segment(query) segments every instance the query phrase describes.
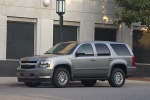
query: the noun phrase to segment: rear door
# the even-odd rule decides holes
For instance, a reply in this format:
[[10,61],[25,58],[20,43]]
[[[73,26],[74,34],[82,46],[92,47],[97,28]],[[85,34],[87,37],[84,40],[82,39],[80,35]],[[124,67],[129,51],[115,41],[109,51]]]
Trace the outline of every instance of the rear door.
[[107,76],[109,69],[110,64],[113,59],[111,56],[110,50],[109,49],[106,44],[100,43],[95,43],[95,47],[97,54],[96,58],[97,68],[99,72],[98,74],[100,78],[101,77]]

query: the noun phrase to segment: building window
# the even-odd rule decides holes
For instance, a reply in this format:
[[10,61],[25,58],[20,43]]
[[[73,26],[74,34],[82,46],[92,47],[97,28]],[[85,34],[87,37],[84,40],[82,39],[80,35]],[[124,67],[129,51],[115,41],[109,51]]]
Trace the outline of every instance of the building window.
[[150,32],[143,32],[139,30],[134,30],[133,33],[133,52],[135,56],[135,59],[136,63],[150,63],[150,55],[149,57],[150,53]]
[[116,41],[116,32],[117,30],[116,29],[102,28],[95,28],[95,40],[98,41]]
[[20,22],[8,21],[7,24],[7,44],[6,59],[20,59],[20,58],[34,55],[34,23]]
[[[62,42],[71,41],[77,41],[77,26],[63,26],[63,31],[62,38]],[[53,45],[54,45],[60,42],[60,38],[59,29],[59,25],[54,25],[53,38]]]

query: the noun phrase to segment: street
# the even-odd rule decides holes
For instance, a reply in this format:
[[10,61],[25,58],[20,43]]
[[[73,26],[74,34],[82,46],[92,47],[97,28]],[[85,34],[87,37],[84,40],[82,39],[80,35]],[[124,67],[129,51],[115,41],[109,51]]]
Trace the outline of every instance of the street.
[[99,81],[97,83],[94,87],[85,87],[79,82],[71,82],[68,88],[55,88],[50,84],[52,83],[44,83],[40,86],[36,88],[30,88],[25,86],[24,83],[18,83],[16,77],[0,77],[0,100],[150,100],[150,82],[143,81],[127,80],[126,79],[126,84],[121,88],[116,88],[110,87],[107,81],[103,82]]

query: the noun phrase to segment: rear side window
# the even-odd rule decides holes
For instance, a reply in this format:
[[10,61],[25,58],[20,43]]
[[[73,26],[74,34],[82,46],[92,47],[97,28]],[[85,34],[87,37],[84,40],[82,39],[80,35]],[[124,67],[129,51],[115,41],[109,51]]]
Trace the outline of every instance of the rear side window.
[[99,56],[109,56],[110,54],[110,52],[108,48],[105,44],[95,44],[96,49],[98,57]]
[[125,44],[110,44],[113,49],[114,49],[115,53],[119,56],[130,56],[131,55],[128,49]]

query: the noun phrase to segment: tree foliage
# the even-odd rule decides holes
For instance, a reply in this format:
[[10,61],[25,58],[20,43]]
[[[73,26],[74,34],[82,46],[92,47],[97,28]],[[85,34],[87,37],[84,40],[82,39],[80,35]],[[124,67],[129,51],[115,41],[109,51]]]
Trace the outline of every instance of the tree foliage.
[[142,22],[141,23],[141,25],[145,25],[149,30],[150,28],[150,0],[116,0],[117,6],[118,4],[121,8],[121,11],[117,12],[115,16],[115,23],[118,24],[124,23],[128,26],[130,27],[132,23]]

